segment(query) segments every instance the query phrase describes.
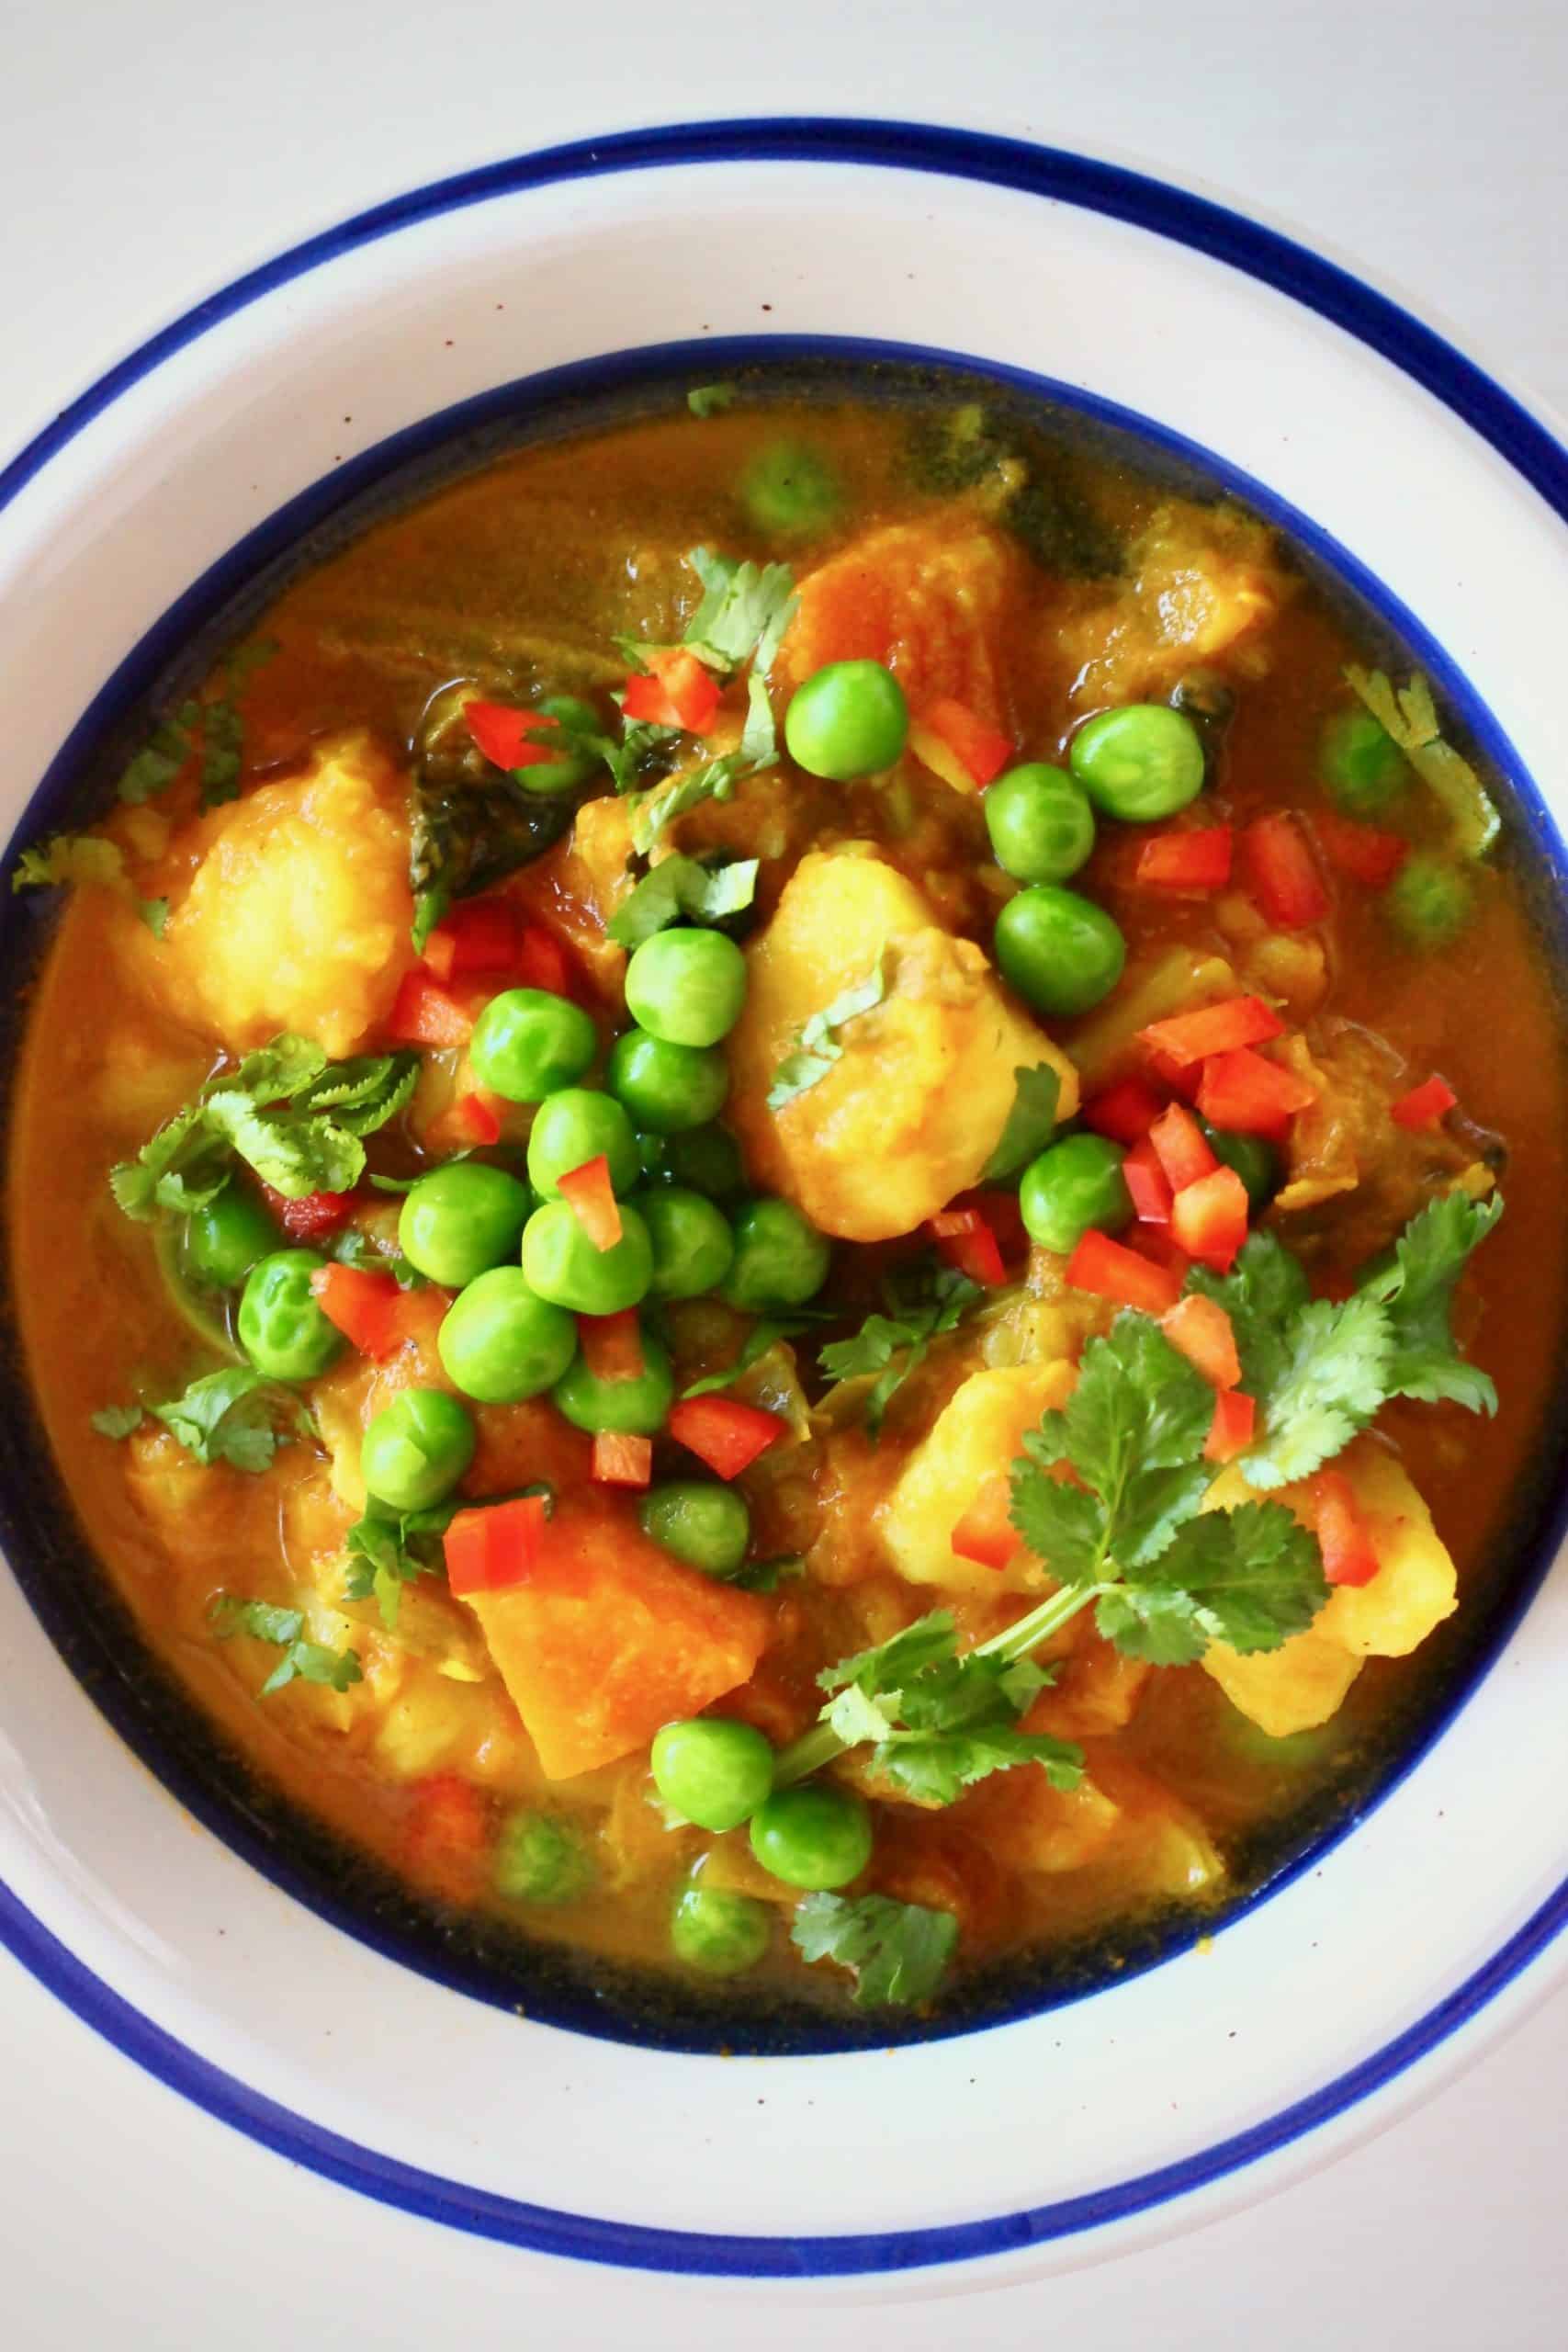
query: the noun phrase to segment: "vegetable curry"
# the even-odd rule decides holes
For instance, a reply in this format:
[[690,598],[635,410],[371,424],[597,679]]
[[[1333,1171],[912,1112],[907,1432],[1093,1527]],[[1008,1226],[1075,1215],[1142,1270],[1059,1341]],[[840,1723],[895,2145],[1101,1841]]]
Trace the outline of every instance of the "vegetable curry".
[[101,824],[25,851],[15,882],[66,888],[29,1019],[10,1169],[15,1285],[36,1395],[88,1540],[147,1643],[257,1772],[432,1905],[735,1996],[936,2009],[978,1975],[1232,1901],[1421,1698],[1426,1658],[1484,1620],[1554,1375],[1563,1286],[1559,1024],[1495,797],[1427,687],[1247,512],[956,386],[807,397],[762,377],[499,458],[359,532],[294,582],[152,730]]

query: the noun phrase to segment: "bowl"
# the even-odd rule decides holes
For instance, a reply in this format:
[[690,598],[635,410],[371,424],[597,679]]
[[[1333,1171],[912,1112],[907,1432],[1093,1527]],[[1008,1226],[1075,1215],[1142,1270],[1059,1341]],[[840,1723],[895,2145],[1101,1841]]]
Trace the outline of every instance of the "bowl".
[[[1466,1679],[1377,1798],[1219,1929],[1080,1997],[974,2032],[789,2055],[728,2056],[564,2000],[536,2016],[461,1994],[449,1972],[302,1891],[265,1826],[196,1782],[68,1596],[22,1413],[0,1437],[0,1526],[13,1573],[0,1579],[0,1933],[20,1960],[106,2039],[184,2095],[291,2160],[408,2211],[519,2245],[647,2270],[862,2287],[977,2285],[1101,2256],[1259,2196],[1394,2115],[1521,2014],[1562,1974],[1568,1822],[1554,1683],[1568,1629],[1560,1481]],[[1433,333],[1331,264],[1217,206],[1094,161],[971,133],[894,123],[762,121],[672,127],[529,155],[409,194],[279,256],[172,323],[89,389],[0,476],[0,662],[13,681],[6,825],[41,831],[84,760],[209,616],[395,469],[508,415],[677,370],[711,379],[756,357],[822,351],[962,363],[1134,430],[1235,487],[1395,628],[1513,785],[1543,890],[1564,888],[1551,778],[1560,741],[1560,613],[1568,606],[1568,457],[1525,409]]]

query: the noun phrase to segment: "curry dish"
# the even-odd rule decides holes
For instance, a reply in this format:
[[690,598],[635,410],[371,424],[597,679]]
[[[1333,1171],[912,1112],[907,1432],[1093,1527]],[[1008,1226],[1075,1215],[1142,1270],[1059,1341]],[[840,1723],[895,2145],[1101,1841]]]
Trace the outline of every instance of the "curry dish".
[[978,1973],[1234,1901],[1269,1840],[1416,1713],[1428,1657],[1491,1606],[1510,1501],[1526,1486],[1554,1374],[1563,1283],[1560,1023],[1489,779],[1419,676],[1251,514],[955,387],[804,394],[759,376],[495,458],[366,528],[294,580],[152,727],[101,823],[26,849],[13,879],[64,896],[29,1012],[10,1148],[11,1259],[31,1382],[88,1542],[150,1647],[255,1772],[434,1908],[737,1997],[938,2011]]

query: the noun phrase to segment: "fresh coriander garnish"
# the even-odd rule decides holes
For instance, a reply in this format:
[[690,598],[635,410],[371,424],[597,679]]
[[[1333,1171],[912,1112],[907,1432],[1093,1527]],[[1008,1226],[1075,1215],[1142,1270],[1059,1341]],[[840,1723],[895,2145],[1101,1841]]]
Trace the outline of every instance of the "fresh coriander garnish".
[[270,1467],[279,1441],[275,1420],[281,1412],[292,1419],[294,1434],[310,1434],[313,1424],[298,1398],[249,1366],[237,1365],[207,1374],[192,1382],[180,1397],[147,1408],[199,1462],[209,1464],[223,1462],[245,1473],[259,1474]]
[[120,1442],[127,1438],[141,1426],[145,1417],[142,1406],[133,1404],[125,1406],[111,1406],[94,1412],[90,1417],[91,1425],[96,1431],[112,1441]]
[[661,930],[684,918],[699,923],[715,923],[749,907],[753,901],[760,865],[754,857],[711,868],[694,859],[676,853],[660,863],[637,884],[607,925],[609,938],[629,951]]
[[1466,858],[1478,859],[1492,846],[1501,828],[1500,813],[1472,766],[1442,736],[1431,692],[1425,678],[1416,673],[1404,687],[1396,688],[1382,670],[1368,672],[1351,663],[1343,670],[1345,680],[1446,808],[1454,825],[1454,848]]
[[736,399],[737,386],[731,382],[717,382],[691,388],[687,395],[687,404],[690,412],[695,418],[705,419],[727,411]]
[[455,1501],[411,1513],[397,1513],[371,1498],[363,1516],[346,1532],[348,1562],[344,1583],[344,1599],[352,1600],[376,1600],[384,1626],[390,1632],[397,1626],[403,1587],[423,1575],[441,1571],[440,1539],[459,1507]]
[[874,1894],[851,1898],[823,1892],[807,1895],[795,1908],[791,1939],[807,1962],[830,1961],[852,1972],[856,1980],[853,2000],[857,2006],[921,2007],[934,1996],[957,1942],[958,1922],[947,1912]]
[[1470,1254],[1494,1228],[1503,1214],[1503,1200],[1495,1195],[1482,1204],[1455,1190],[1432,1201],[1408,1226],[1393,1246],[1393,1261],[1364,1275],[1360,1291],[1384,1306],[1390,1326],[1389,1393],[1428,1402],[1450,1400],[1476,1412],[1496,1413],[1496,1390],[1489,1375],[1460,1356],[1452,1338],[1450,1320],[1454,1289]]
[[723,1369],[694,1382],[681,1392],[683,1399],[716,1393],[728,1387],[780,1341],[798,1336],[824,1318],[828,1309],[760,1319],[750,1333],[733,1360]]
[[62,832],[53,835],[41,843],[23,850],[11,875],[12,893],[29,888],[44,888],[93,882],[113,888],[124,883],[124,859],[116,843],[93,834]]
[[732,798],[737,783],[759,765],[739,751],[721,756],[682,775],[677,780],[635,794],[632,819],[632,844],[640,854],[648,855],[673,821],[708,800],[726,802]]
[[886,1312],[871,1312],[852,1337],[827,1344],[818,1361],[837,1385],[855,1378],[873,1377],[874,1382],[866,1397],[863,1419],[869,1436],[877,1441],[890,1398],[923,1360],[931,1340],[954,1329],[970,1307],[984,1295],[981,1287],[953,1268],[928,1265],[889,1279],[885,1287]]
[[208,1615],[220,1640],[243,1634],[280,1648],[284,1654],[261,1687],[258,1696],[271,1695],[297,1678],[343,1692],[364,1679],[361,1662],[355,1649],[339,1652],[303,1638],[304,1616],[302,1611],[220,1593],[214,1600]]
[[851,1021],[879,1005],[886,996],[886,952],[884,948],[867,975],[840,992],[829,1005],[810,1016],[799,1031],[795,1048],[778,1064],[766,1100],[769,1110],[775,1113],[825,1077],[845,1050],[838,1032]]
[[705,594],[684,632],[682,642],[709,667],[729,675],[751,661],[756,677],[764,677],[796,609],[793,575],[788,565],[739,560],[698,546],[687,558],[702,582]]

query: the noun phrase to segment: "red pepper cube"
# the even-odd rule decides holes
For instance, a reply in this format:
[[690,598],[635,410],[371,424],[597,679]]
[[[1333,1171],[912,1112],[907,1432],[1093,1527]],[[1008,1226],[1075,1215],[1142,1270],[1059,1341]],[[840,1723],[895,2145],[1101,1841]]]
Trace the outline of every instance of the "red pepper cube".
[[472,1032],[473,1021],[464,1007],[423,967],[409,971],[400,984],[388,1022],[388,1040],[396,1046],[423,1046],[433,1050],[465,1046]]
[[986,1287],[995,1287],[1005,1282],[1005,1265],[996,1234],[977,1209],[945,1209],[929,1220],[928,1228],[945,1260],[971,1280]]
[[1179,897],[1204,897],[1224,888],[1230,879],[1233,848],[1232,828],[1221,826],[1164,833],[1145,842],[1140,851],[1134,876],[1135,887]]
[[1283,1034],[1284,1023],[1260,998],[1244,995],[1151,1024],[1137,1034],[1140,1042],[1152,1057],[1179,1067],[1204,1061],[1219,1054],[1263,1043]]
[[1395,1101],[1391,1108],[1391,1116],[1395,1124],[1410,1131],[1415,1131],[1436,1125],[1457,1105],[1458,1097],[1440,1076],[1434,1076]]
[[1305,836],[1293,816],[1286,812],[1275,812],[1256,820],[1244,830],[1240,840],[1241,864],[1253,896],[1269,922],[1287,929],[1306,928],[1325,922],[1330,910],[1330,901]]
[[1181,1290],[1180,1277],[1095,1229],[1083,1234],[1068,1261],[1065,1275],[1069,1285],[1157,1317],[1176,1304]]
[[1241,1367],[1231,1317],[1218,1302],[1196,1293],[1180,1300],[1160,1319],[1164,1336],[1213,1387],[1221,1391],[1235,1388],[1241,1380]]
[[1176,1193],[1169,1224],[1173,1239],[1193,1260],[1221,1272],[1229,1272],[1247,1238],[1249,1204],[1246,1187],[1238,1172],[1227,1166],[1222,1166]]
[[355,1192],[336,1193],[318,1192],[298,1196],[288,1196],[264,1182],[259,1187],[271,1214],[290,1240],[302,1245],[319,1241],[340,1230],[353,1214],[357,1195]]
[[1088,1098],[1081,1110],[1085,1125],[1105,1137],[1132,1147],[1145,1137],[1164,1106],[1163,1097],[1144,1079],[1133,1075],[1119,1080]]
[[586,1237],[601,1253],[621,1241],[624,1227],[611,1181],[607,1156],[601,1153],[579,1168],[563,1173],[557,1182],[560,1197],[568,1204]]
[[1333,1586],[1362,1587],[1371,1582],[1379,1571],[1379,1556],[1348,1476],[1341,1471],[1327,1467],[1317,1472],[1310,1481],[1310,1500],[1326,1581]]
[[375,1361],[382,1361],[396,1351],[403,1338],[403,1296],[392,1274],[333,1263],[318,1269],[310,1277],[310,1290],[324,1315],[358,1351]]
[[1191,1113],[1180,1103],[1172,1103],[1149,1131],[1148,1139],[1174,1194],[1208,1175],[1220,1164]]
[[1401,835],[1377,830],[1326,809],[1314,813],[1310,823],[1318,846],[1332,867],[1372,890],[1382,890],[1393,881],[1410,853],[1410,842]]
[[1174,1191],[1148,1136],[1127,1151],[1121,1170],[1139,1223],[1160,1226],[1168,1224]]
[[716,1394],[679,1400],[671,1409],[667,1425],[669,1433],[726,1480],[732,1479],[785,1434],[787,1425],[780,1417],[735,1398]]
[[1217,1056],[1204,1063],[1197,1105],[1211,1125],[1222,1131],[1255,1134],[1278,1141],[1286,1134],[1290,1118],[1317,1101],[1316,1089],[1295,1073],[1246,1047]]
[[1235,1460],[1252,1444],[1256,1431],[1257,1411],[1255,1398],[1237,1388],[1217,1394],[1213,1416],[1203,1450],[1203,1459],[1220,1465]]
[[450,1590],[461,1598],[474,1593],[501,1590],[527,1579],[539,1559],[547,1521],[547,1506],[543,1496],[525,1496],[502,1503],[458,1511],[445,1532],[444,1551]]
[[645,1355],[640,1317],[636,1308],[628,1308],[605,1316],[579,1315],[576,1319],[579,1345],[588,1371],[598,1381],[614,1381],[640,1377],[645,1369]]
[[560,752],[537,738],[559,729],[558,721],[539,712],[476,699],[466,704],[463,716],[472,741],[486,759],[502,769],[512,770],[547,763],[559,757]]
[[1007,1471],[997,1471],[985,1480],[972,1502],[951,1531],[950,1548],[961,1556],[997,1571],[1006,1568],[1020,1547],[1021,1539],[1010,1521],[1010,1477]]
[[647,1488],[651,1479],[652,1444],[649,1437],[603,1430],[593,1437],[591,1476],[598,1483],[634,1488]]

